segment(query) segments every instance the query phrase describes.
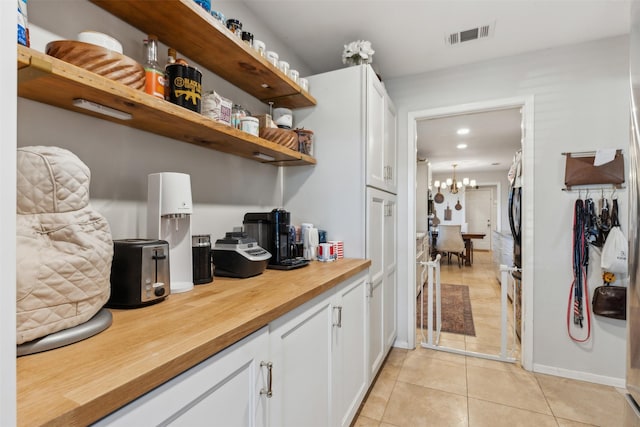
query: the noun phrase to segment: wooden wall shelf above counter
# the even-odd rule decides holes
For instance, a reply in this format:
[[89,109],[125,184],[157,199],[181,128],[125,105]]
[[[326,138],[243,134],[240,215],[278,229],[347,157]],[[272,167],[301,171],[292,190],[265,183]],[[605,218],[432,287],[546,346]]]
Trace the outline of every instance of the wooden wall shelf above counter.
[[307,107],[316,105],[316,100],[308,93],[302,90],[299,85],[262,57],[256,51],[230,32],[227,28],[192,0],[170,0],[159,2],[152,0],[123,1],[119,0],[90,0],[95,4],[147,34],[155,34],[161,42],[176,49],[178,53],[196,62],[246,92],[266,103],[273,102],[275,107],[298,108]]
[[[18,95],[22,97],[113,122],[122,125],[139,129],[178,140],[243,157],[256,161],[281,166],[308,165],[315,164],[316,160],[312,157],[217,122],[202,115],[119,83],[32,49],[18,45]],[[73,102],[77,99],[82,99],[132,115],[130,120],[122,120],[77,107]]]

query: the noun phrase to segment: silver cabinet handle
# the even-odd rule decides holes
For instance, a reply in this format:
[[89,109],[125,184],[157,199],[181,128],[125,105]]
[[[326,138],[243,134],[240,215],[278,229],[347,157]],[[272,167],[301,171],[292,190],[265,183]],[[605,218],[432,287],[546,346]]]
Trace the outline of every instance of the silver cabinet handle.
[[266,362],[262,361],[260,364],[261,367],[267,367],[267,389],[261,389],[260,393],[261,395],[265,395],[269,398],[271,398],[273,394],[272,389],[272,381],[273,377],[272,372],[272,366],[273,366],[272,362]]
[[337,323],[334,323],[333,326],[336,326],[340,328],[342,327],[342,306],[338,306],[333,308],[338,310],[338,319]]

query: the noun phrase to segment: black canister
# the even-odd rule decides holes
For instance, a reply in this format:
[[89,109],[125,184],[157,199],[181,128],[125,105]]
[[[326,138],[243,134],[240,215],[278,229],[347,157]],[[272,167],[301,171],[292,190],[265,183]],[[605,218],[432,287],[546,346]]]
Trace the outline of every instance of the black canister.
[[242,40],[250,46],[253,47],[253,43],[254,37],[252,33],[246,31],[242,31],[242,35],[241,36]]
[[201,86],[202,73],[194,67],[177,63],[166,66],[166,74],[168,91],[165,95],[165,99],[175,104],[199,113],[201,112],[201,95],[202,91]]
[[210,235],[192,235],[192,253],[193,275],[193,282],[195,285],[209,283],[213,281],[211,240]]
[[241,37],[242,33],[242,24],[239,20],[235,19],[227,19],[226,24],[227,28],[238,37]]

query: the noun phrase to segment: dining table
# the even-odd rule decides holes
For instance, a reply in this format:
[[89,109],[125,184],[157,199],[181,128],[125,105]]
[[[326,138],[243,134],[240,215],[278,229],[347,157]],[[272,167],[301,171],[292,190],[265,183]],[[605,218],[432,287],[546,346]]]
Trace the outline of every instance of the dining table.
[[465,266],[471,266],[473,262],[473,239],[483,239],[486,235],[485,233],[467,232],[462,232],[462,237],[465,243],[465,252],[464,256],[465,260]]
[[[473,263],[473,239],[483,239],[486,235],[486,233],[476,232],[461,232],[465,247],[464,256],[464,266],[471,266]],[[437,231],[433,230],[431,231],[432,247],[435,252],[435,250],[437,237],[438,235]]]

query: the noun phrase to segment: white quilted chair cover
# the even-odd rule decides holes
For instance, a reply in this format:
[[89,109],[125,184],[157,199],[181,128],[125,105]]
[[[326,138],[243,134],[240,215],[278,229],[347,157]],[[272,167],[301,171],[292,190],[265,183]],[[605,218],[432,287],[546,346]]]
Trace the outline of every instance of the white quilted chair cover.
[[90,170],[79,158],[69,151],[58,147],[32,146],[17,149],[17,344],[21,344],[86,322],[102,308],[110,296],[110,274],[113,251],[113,245],[109,226],[105,218],[89,206],[89,192]]

